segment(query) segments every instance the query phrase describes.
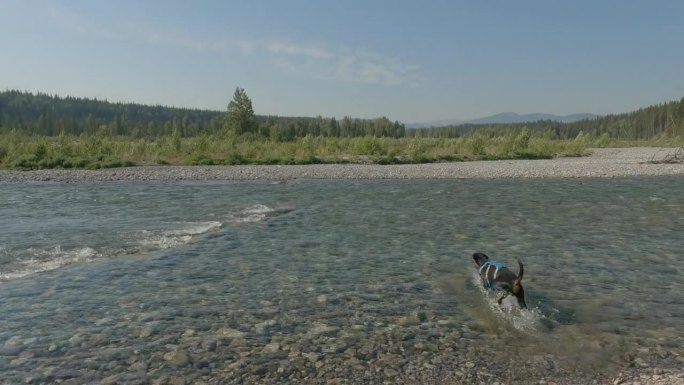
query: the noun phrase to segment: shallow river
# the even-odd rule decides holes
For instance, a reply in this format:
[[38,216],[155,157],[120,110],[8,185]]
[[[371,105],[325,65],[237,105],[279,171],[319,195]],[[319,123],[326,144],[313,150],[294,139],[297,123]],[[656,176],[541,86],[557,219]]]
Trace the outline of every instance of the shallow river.
[[[684,178],[635,178],[602,180],[378,181],[214,182],[151,183],[123,182],[85,184],[32,183],[0,184],[0,383],[383,383],[576,383],[608,383],[619,371],[682,366],[684,347]],[[479,250],[517,270],[517,258],[525,264],[524,284],[530,309],[522,312],[508,298],[500,308],[478,282],[469,256]]]

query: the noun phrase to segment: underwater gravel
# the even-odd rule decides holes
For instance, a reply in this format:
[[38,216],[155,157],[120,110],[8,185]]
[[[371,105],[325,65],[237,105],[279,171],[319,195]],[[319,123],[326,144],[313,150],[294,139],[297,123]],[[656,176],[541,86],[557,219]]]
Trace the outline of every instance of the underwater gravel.
[[634,176],[653,176],[684,175],[684,162],[655,164],[648,162],[661,160],[677,152],[678,148],[639,147],[635,148],[614,148],[592,149],[589,157],[563,157],[541,160],[506,160],[393,165],[353,164],[207,166],[147,166],[92,170],[73,170],[55,169],[26,171],[0,170],[0,182],[39,182],[48,181],[74,183],[83,182],[116,181],[241,180],[341,179],[455,179],[478,178],[604,178]]
[[[170,317],[152,310],[135,312],[122,321],[107,316],[94,322],[103,329],[96,331],[91,326],[73,331],[70,338],[59,341],[13,336],[0,347],[0,367],[4,368],[0,384],[88,383],[111,384],[362,384],[389,384],[592,385],[679,385],[684,384],[684,371],[676,368],[681,358],[676,352],[661,352],[669,368],[659,368],[655,362],[664,360],[648,352],[641,352],[622,363],[631,366],[614,377],[591,369],[585,372],[581,368],[563,369],[558,356],[547,354],[506,356],[506,348],[495,348],[485,340],[472,338],[477,332],[466,325],[449,327],[449,320],[427,319],[422,323],[420,314],[410,314],[389,325],[376,326],[360,324],[340,327],[318,321],[311,323],[304,321],[296,334],[275,332],[278,322],[275,318],[258,322],[243,313],[249,319],[206,319],[197,314],[196,329],[172,330],[161,319]],[[272,315],[272,303],[264,302],[262,311]],[[131,340],[114,338],[124,329]],[[253,338],[254,332],[269,338]],[[53,360],[61,357],[59,366]]]

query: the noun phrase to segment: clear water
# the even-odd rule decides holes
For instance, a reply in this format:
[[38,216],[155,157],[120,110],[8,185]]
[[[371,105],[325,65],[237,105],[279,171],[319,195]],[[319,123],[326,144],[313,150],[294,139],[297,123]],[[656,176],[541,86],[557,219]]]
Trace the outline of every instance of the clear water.
[[[94,184],[0,184],[0,383],[35,382],[96,383],[100,381],[137,383],[171,380],[225,383],[324,382],[333,378],[348,383],[371,381],[457,383],[474,381],[512,383],[552,379],[592,383],[634,366],[667,367],[681,365],[684,352],[684,178],[639,178],[606,180],[382,181],[298,181],[279,184],[263,182],[100,183]],[[531,310],[521,312],[509,301],[501,309],[479,285],[469,258],[478,250],[514,267],[517,257],[525,263],[524,284]]]

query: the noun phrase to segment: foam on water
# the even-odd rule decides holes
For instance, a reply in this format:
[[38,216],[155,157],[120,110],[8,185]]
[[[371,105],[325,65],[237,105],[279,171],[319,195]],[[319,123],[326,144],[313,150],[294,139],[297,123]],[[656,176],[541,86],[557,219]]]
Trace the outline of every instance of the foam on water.
[[240,223],[252,223],[259,222],[269,217],[273,213],[275,212],[275,209],[265,205],[261,204],[257,204],[246,208],[240,211],[235,217],[235,222]]
[[139,232],[138,244],[146,250],[154,250],[174,248],[179,247],[192,241],[195,236],[218,230],[222,227],[222,223],[215,221],[209,221],[207,222],[182,222],[177,224],[178,228],[171,229],[158,232],[146,230]]
[[157,234],[147,230],[139,232],[142,239],[138,240],[139,245],[143,247],[143,249],[148,251],[153,250],[166,249],[178,247],[189,242],[193,237],[190,235],[177,235],[173,236],[161,234]]
[[206,222],[182,222],[175,225],[173,229],[154,231],[144,230],[136,233],[133,237],[133,244],[122,238],[120,247],[93,247],[87,246],[75,248],[65,249],[58,245],[51,249],[35,248],[30,248],[22,250],[9,250],[3,246],[0,251],[4,258],[13,262],[4,266],[0,273],[0,280],[10,280],[24,278],[35,274],[53,271],[66,266],[81,263],[87,263],[98,258],[114,257],[127,254],[134,254],[179,247],[190,242],[199,235],[221,229],[222,223],[214,221]]
[[34,274],[52,271],[71,264],[78,263],[87,262],[99,256],[99,253],[95,249],[88,247],[66,250],[62,250],[61,246],[57,246],[52,250],[34,249],[32,248],[25,251],[31,258],[21,260],[13,269],[11,268],[7,271],[0,271],[0,280],[10,280],[23,278]]
[[174,236],[197,235],[218,230],[222,227],[222,223],[215,221],[210,221],[206,222],[185,222],[181,223],[182,228],[178,229],[164,231],[163,234],[169,236]]

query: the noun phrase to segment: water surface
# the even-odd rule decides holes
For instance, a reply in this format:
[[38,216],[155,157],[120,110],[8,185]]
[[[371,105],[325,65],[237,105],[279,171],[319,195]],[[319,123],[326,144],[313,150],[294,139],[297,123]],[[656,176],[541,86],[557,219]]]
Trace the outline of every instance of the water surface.
[[[545,379],[578,383],[607,382],[614,373],[636,367],[675,367],[681,364],[684,342],[683,260],[684,178],[637,178],[604,180],[298,181],[279,184],[267,182],[191,182],[169,183],[120,182],[85,184],[32,183],[0,184],[0,376],[5,383],[69,381],[73,383],[113,382],[200,381],[219,383],[321,383],[334,379],[341,383],[393,382],[424,383],[528,383]],[[509,301],[500,309],[478,284],[469,256],[479,250],[517,269],[516,257],[524,261],[528,311],[520,311]]]

